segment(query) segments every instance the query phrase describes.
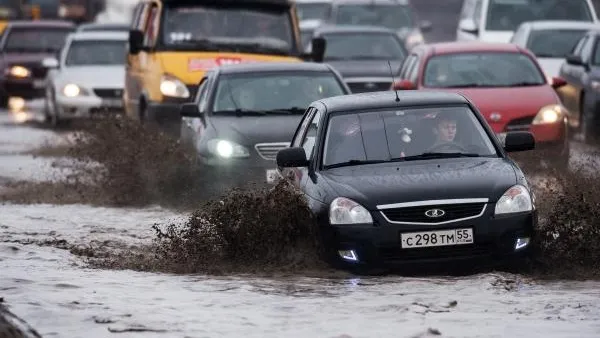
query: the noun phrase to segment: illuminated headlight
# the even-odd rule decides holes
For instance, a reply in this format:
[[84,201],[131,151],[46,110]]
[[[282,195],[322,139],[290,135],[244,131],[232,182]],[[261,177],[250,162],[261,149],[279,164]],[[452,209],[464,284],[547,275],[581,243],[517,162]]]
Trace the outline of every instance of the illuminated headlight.
[[566,116],[566,112],[565,108],[560,105],[550,105],[542,108],[535,117],[531,124],[537,125],[542,124],[550,124],[560,122],[562,122],[565,116]]
[[175,77],[168,74],[166,74],[161,77],[160,86],[160,92],[165,96],[181,98],[186,98],[190,97],[189,91],[186,85],[182,81]]
[[495,211],[495,215],[507,214],[525,212],[533,210],[533,205],[531,197],[529,192],[524,186],[520,185],[515,185],[508,189],[501,197],[496,204]]
[[413,32],[409,34],[406,38],[406,44],[411,47],[414,46],[424,43],[424,38],[422,34],[418,31],[413,31]]
[[224,158],[243,158],[249,156],[249,151],[243,146],[231,141],[219,139],[214,139],[207,142],[208,151],[214,155]]
[[596,90],[600,91],[600,81],[596,80],[592,80],[590,83],[591,87],[595,90]]
[[373,220],[371,215],[368,210],[356,202],[350,199],[342,197],[338,197],[331,202],[329,213],[330,224],[372,224]]
[[72,97],[83,96],[88,95],[88,92],[86,90],[75,84],[68,84],[63,87],[62,92],[64,96],[68,97]]
[[16,77],[23,78],[29,77],[31,75],[31,71],[25,67],[16,65],[17,66],[13,66],[8,70],[9,75]]

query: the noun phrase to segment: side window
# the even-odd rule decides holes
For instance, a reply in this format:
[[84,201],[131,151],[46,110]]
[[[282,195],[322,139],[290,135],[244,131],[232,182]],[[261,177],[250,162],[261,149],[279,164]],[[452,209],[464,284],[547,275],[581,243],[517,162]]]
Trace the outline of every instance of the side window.
[[587,41],[586,42],[583,46],[581,52],[581,56],[582,60],[584,63],[588,63],[590,61],[590,57],[592,53],[593,46],[595,41],[595,37],[588,37]]
[[412,66],[410,70],[409,71],[407,78],[409,80],[414,84],[416,85],[418,81],[419,65],[420,61],[418,56],[416,56]]
[[313,156],[316,138],[318,133],[320,123],[322,114],[320,111],[316,110],[315,114],[313,116],[306,132],[302,140],[302,146],[305,151],[307,159],[309,159]]
[[144,31],[144,46],[148,47],[153,46],[156,37],[158,26],[158,8],[156,5],[152,5],[148,19],[146,23],[146,28]]
[[523,40],[525,32],[526,29],[524,25],[521,25],[515,32],[511,38],[510,42],[516,44],[520,46],[524,46],[527,44]]
[[399,75],[400,80],[407,79],[408,71],[413,63],[416,57],[416,55],[415,54],[411,54],[410,56],[406,58],[405,62],[404,62]]
[[316,109],[312,107],[309,107],[305,113],[304,118],[301,123],[298,129],[297,130],[296,135],[294,135],[291,146],[293,147],[297,147],[301,145],[305,131],[308,125],[311,121],[313,116]]
[[588,36],[585,36],[577,43],[572,52],[572,54],[579,56],[581,56],[581,51],[584,45],[588,39]]
[[138,26],[140,21],[140,18],[144,4],[145,3],[138,3],[135,7],[134,11],[133,12],[131,21],[130,25],[130,29],[137,29]]
[[207,85],[208,81],[206,76],[204,76],[199,83],[199,84],[194,100],[198,105],[200,105],[204,99],[207,89]]

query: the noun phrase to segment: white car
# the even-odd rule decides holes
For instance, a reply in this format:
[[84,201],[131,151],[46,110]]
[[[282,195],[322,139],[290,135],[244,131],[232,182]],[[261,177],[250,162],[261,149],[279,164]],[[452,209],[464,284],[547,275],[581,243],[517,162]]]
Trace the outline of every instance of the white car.
[[456,35],[456,41],[479,41],[497,43],[504,43],[509,42],[513,34],[520,24],[528,21],[551,20],[565,20],[587,22],[599,22],[596,14],[594,5],[592,0],[464,0]]
[[332,4],[333,0],[296,0],[296,5],[298,18],[301,23],[307,20],[320,20],[322,21],[328,19],[331,13]]
[[124,32],[102,31],[104,32],[79,32],[70,34],[58,60],[53,58],[47,58],[42,62],[46,67],[51,68],[46,81],[46,95],[45,114],[46,120],[55,126],[64,120],[69,120],[77,118],[88,118],[95,115],[112,114],[121,114],[123,110],[123,93],[124,87],[128,34]]
[[523,48],[528,49],[535,54],[541,66],[548,77],[558,77],[561,66],[569,54],[570,54],[577,43],[588,31],[600,29],[600,23],[592,23],[573,21],[534,21],[521,24],[510,41]]

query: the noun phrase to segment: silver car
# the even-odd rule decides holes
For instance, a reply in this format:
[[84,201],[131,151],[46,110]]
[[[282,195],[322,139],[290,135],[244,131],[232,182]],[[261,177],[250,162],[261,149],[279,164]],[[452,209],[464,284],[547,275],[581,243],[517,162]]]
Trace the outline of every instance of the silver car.
[[128,36],[127,32],[102,31],[104,32],[77,32],[69,35],[58,60],[53,58],[48,58],[43,61],[44,66],[50,68],[46,82],[45,119],[55,127],[62,121],[78,118],[88,118],[95,115],[114,114],[121,114],[123,110],[123,96],[125,72],[126,50]]

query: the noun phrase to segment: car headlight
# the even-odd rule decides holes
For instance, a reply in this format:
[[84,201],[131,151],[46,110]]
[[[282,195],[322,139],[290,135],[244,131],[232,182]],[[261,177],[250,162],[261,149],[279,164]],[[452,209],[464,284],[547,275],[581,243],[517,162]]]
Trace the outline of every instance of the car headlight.
[[88,95],[88,91],[81,87],[75,84],[70,83],[70,84],[65,85],[62,90],[63,95],[67,97],[71,97],[84,96]]
[[531,123],[535,125],[546,124],[550,124],[560,122],[562,122],[566,114],[566,109],[560,105],[557,104],[553,105],[549,105],[542,108],[535,117]]
[[505,192],[501,197],[496,204],[495,211],[495,215],[499,215],[532,211],[533,207],[532,199],[528,189],[521,185],[514,185]]
[[342,197],[338,197],[331,202],[329,213],[329,218],[330,224],[369,224],[373,223],[372,217],[368,210],[356,202],[350,199]]
[[161,78],[160,85],[160,89],[161,93],[165,96],[181,98],[190,98],[190,93],[186,85],[180,80],[174,76],[168,74],[164,74]]
[[9,68],[8,73],[10,75],[14,77],[25,78],[30,76],[31,75],[31,71],[27,68],[22,66],[16,65]]
[[207,142],[208,151],[214,155],[224,158],[243,158],[249,156],[249,151],[243,146],[231,141],[220,139],[212,139]]

